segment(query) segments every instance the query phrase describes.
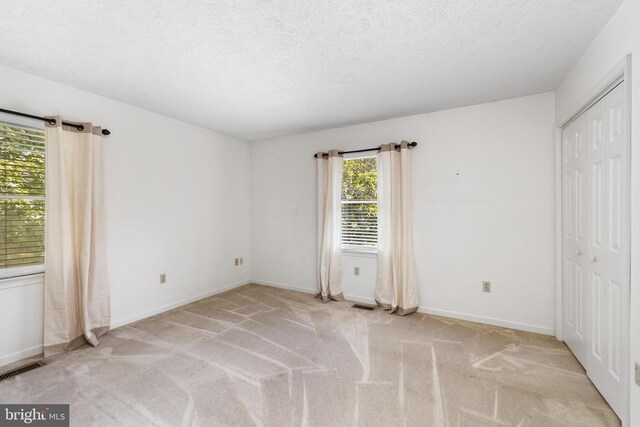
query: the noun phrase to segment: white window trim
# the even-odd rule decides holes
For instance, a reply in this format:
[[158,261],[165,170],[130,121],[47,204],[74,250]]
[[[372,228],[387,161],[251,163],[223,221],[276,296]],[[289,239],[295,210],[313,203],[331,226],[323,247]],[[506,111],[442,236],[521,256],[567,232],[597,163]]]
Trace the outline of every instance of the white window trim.
[[343,159],[346,160],[350,160],[366,158],[372,158],[377,156],[378,149],[373,149],[372,150],[364,152],[354,153],[344,153],[343,155]]
[[378,252],[377,248],[373,248],[367,249],[367,248],[347,246],[343,246],[341,250],[343,255],[350,256],[356,256],[370,258],[377,258],[377,254]]
[[44,272],[33,274],[2,279],[0,279],[0,291],[7,289],[18,287],[23,287],[40,284],[44,283]]
[[[377,258],[378,248],[369,248],[365,247],[355,246],[342,245],[341,250],[343,255],[352,256],[358,256],[370,258]],[[378,149],[374,149],[365,152],[353,153],[347,153],[343,154],[343,160],[351,160],[367,158],[373,158],[377,157]]]
[[30,265],[26,266],[14,267],[4,269],[0,269],[0,279],[10,279],[30,275],[42,273],[44,272],[44,263],[39,265]]
[[[34,265],[17,267],[13,267],[5,269],[0,269],[0,290],[5,289],[22,286],[26,286],[43,283],[44,279],[44,264],[39,265]],[[44,130],[44,125],[42,121],[8,114],[0,112],[0,122],[16,125],[37,130]],[[44,200],[44,197],[33,196],[29,196],[28,199],[39,199]],[[15,198],[15,196],[0,196],[0,198]]]
[[35,130],[43,130],[45,129],[43,121],[9,114],[7,113],[0,112],[0,121],[7,123],[34,129]]

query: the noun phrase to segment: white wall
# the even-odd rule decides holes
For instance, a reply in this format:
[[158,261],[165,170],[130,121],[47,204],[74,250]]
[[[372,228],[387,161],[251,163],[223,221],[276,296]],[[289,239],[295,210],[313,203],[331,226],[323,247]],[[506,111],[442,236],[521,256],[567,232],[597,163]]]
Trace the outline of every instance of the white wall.
[[[118,326],[226,287],[245,282],[250,278],[250,144],[221,134],[6,68],[0,68],[0,107],[42,115],[60,114],[71,120],[92,121],[110,129],[113,133],[104,139],[107,245],[112,304],[112,326]],[[42,344],[42,289],[40,283],[9,288],[0,283],[0,365],[39,351]],[[234,267],[233,259],[244,256],[244,266]],[[159,285],[159,273],[167,273],[167,284]]]
[[634,85],[632,89],[631,124],[632,129],[631,170],[632,174],[631,187],[632,222],[631,227],[631,328],[630,389],[631,393],[630,406],[631,410],[629,426],[640,426],[640,388],[633,380],[633,361],[640,362],[640,184],[640,92],[637,88],[637,83],[640,79],[640,3],[636,0],[626,0],[570,72],[566,76],[557,90],[556,103],[557,120],[562,120],[576,108],[591,89],[631,52],[632,56],[632,74],[630,84]]
[[[252,252],[254,281],[313,291],[316,287],[316,169],[313,153],[332,148],[348,150],[365,148],[403,139],[420,142],[414,153],[414,216],[415,246],[421,311],[481,321],[550,334],[554,332],[553,209],[553,141],[554,97],[552,92],[538,95],[426,114],[256,142],[252,146]],[[373,295],[376,259],[344,256],[344,292],[353,299],[370,299]],[[481,293],[482,280],[492,281],[492,294]],[[353,277],[354,265],[361,266],[361,276]]]

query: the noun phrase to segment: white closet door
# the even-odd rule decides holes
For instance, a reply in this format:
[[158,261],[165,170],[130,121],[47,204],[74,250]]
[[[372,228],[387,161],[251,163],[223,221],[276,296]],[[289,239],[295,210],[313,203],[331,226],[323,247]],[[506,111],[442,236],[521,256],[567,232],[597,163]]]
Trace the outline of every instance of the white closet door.
[[562,182],[563,204],[563,328],[565,341],[580,362],[586,367],[587,339],[587,326],[585,310],[587,306],[587,298],[585,286],[585,269],[586,249],[585,238],[586,210],[584,193],[585,185],[585,168],[586,164],[587,124],[586,116],[582,115],[562,131],[563,184]]
[[626,151],[624,127],[624,91],[621,83],[587,112],[588,130],[588,168],[590,179],[588,196],[588,279],[590,307],[589,344],[586,367],[588,375],[616,413],[623,414],[623,336],[624,326],[623,322],[629,291],[629,263],[627,175],[627,165],[628,155]]

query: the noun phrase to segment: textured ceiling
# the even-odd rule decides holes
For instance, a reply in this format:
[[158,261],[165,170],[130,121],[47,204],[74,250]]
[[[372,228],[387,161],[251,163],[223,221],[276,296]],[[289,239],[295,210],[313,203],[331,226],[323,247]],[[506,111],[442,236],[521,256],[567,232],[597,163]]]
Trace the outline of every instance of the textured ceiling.
[[622,0],[324,0],[92,0],[3,0],[0,18],[0,64],[248,140],[290,134],[489,101],[553,90],[619,5]]

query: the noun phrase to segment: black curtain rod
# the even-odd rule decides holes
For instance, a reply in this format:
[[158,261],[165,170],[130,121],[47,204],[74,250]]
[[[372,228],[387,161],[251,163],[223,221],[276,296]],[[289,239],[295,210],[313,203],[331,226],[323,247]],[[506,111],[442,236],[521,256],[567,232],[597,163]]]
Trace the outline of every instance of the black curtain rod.
[[[375,151],[373,150],[379,151],[381,147],[373,147],[375,148],[362,149],[358,150],[344,151],[340,151],[339,153],[340,155],[352,153],[366,152],[371,151]],[[410,147],[416,147],[418,143],[414,141],[410,143],[407,145]],[[401,147],[400,146],[400,144],[395,144],[395,148]],[[317,154],[318,153],[314,154],[314,158],[317,158]]]
[[[33,115],[0,108],[0,112],[29,118],[37,120],[41,120],[47,122],[51,125],[56,125],[56,119],[47,118]],[[82,131],[84,128],[83,124],[73,123],[63,121],[62,124],[67,126],[74,127],[79,131]],[[102,129],[102,134],[106,136],[110,135],[111,132],[107,129]]]

